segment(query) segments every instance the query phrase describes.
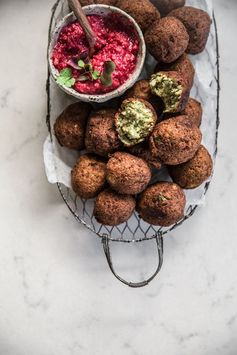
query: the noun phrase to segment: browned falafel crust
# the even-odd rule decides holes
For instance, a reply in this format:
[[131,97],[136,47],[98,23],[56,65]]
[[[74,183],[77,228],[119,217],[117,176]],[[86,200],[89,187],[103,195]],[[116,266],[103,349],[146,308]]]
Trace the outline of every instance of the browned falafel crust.
[[185,0],[151,0],[152,3],[157,7],[163,17],[164,16],[168,14],[168,13],[177,8],[181,7],[185,5]]
[[189,6],[185,6],[174,10],[169,13],[168,16],[176,17],[178,19],[183,23],[189,35],[189,44],[187,49],[187,53],[193,54],[197,54],[202,52],[205,48],[208,38],[210,30],[211,23],[211,19],[207,12],[200,9]]
[[162,165],[158,158],[154,158],[151,153],[149,149],[149,146],[145,143],[141,143],[129,148],[129,153],[145,160],[149,165],[152,168],[160,169]]
[[106,163],[97,157],[90,154],[86,154],[81,156],[76,163],[71,173],[71,177],[72,187],[75,193],[82,198],[88,199],[96,197],[99,193],[106,185]]
[[158,157],[164,164],[173,165],[177,165],[185,162],[189,160],[194,156],[201,144],[202,135],[198,127],[193,124],[188,118],[187,116],[179,116],[172,118],[168,119],[156,125],[155,129],[150,137],[150,148],[151,152],[154,157]]
[[186,116],[198,127],[200,127],[202,121],[202,117],[203,111],[202,106],[200,102],[193,98],[190,98],[185,108],[181,113],[181,115],[185,115]]
[[69,105],[59,116],[56,120],[54,125],[54,129],[55,135],[60,145],[66,147],[70,149],[81,150],[84,148],[84,139],[86,126],[88,117],[92,109],[91,105],[87,103],[81,102]]
[[156,7],[148,0],[141,0],[137,1],[133,0],[118,0],[116,6],[127,13],[134,18],[136,22],[137,22],[143,32],[145,32],[155,21],[159,21],[160,17],[160,14]]
[[149,80],[140,80],[135,83],[133,87],[127,91],[124,97],[124,100],[132,98],[138,98],[144,100],[148,102],[152,105],[156,112],[159,120],[159,116],[162,114],[163,108],[163,103],[161,99],[151,93],[151,89],[149,84]]
[[186,53],[185,53],[175,61],[172,63],[166,64],[168,63],[158,63],[155,69],[155,72],[164,71],[178,71],[186,81],[189,88],[190,89],[192,88],[194,79],[195,71],[194,67],[190,59]]
[[149,183],[151,179],[151,171],[148,164],[145,160],[132,155],[126,152],[115,152],[111,157],[108,162],[107,167],[107,173],[106,177],[108,182],[113,189],[119,193],[124,194],[134,195],[139,193],[145,189]]
[[138,197],[137,210],[141,218],[148,223],[153,224],[151,225],[168,226],[173,225],[182,219],[184,215],[184,211],[186,200],[184,193],[180,187],[176,184],[169,182],[159,182],[149,187]]
[[186,50],[189,42],[189,36],[182,22],[178,20],[174,17],[166,17],[155,23],[145,32],[145,40],[149,51],[154,58],[159,62],[169,63],[173,62],[179,58]]
[[151,98],[152,95],[150,87],[149,82],[148,80],[140,80],[136,82],[133,87],[128,90],[125,95],[124,99],[137,98],[142,99],[149,102]]
[[126,195],[122,195],[117,193],[111,189],[107,189],[100,193],[96,199],[94,210],[93,214],[98,222],[104,225],[115,226],[121,224],[125,222],[130,218],[133,213],[135,209],[136,202],[133,196]]
[[213,169],[213,162],[211,157],[209,153],[205,147],[201,145],[200,147],[192,159],[182,164],[176,166],[172,166],[168,167],[169,172],[174,182],[180,186],[185,189],[193,189],[198,187],[210,177]]
[[95,153],[98,155],[106,157],[120,148],[121,144],[115,126],[115,118],[116,110],[109,108],[101,110],[92,113],[92,114],[88,121],[85,138],[85,143],[86,149],[90,152]]

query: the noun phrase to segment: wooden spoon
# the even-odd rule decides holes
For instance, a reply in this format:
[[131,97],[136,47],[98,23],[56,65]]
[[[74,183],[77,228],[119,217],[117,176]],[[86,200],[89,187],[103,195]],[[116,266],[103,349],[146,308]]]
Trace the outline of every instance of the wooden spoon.
[[79,1],[80,0],[68,0],[69,7],[70,7],[83,29],[85,33],[89,44],[90,50],[90,55],[92,56],[95,50],[96,36],[93,30],[92,29],[90,24],[85,14]]

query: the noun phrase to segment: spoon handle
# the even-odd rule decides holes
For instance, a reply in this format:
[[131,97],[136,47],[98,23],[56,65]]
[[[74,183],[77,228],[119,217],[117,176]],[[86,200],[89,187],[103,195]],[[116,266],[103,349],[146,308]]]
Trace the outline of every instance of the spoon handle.
[[90,53],[91,55],[94,53],[94,49],[96,41],[96,36],[94,32],[91,27],[91,26],[83,10],[79,0],[68,0],[69,7],[70,7],[83,29],[86,35],[90,48]]

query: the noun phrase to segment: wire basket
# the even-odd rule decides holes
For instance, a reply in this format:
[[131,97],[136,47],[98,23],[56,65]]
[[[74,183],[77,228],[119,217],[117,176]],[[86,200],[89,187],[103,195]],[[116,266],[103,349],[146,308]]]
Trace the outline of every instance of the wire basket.
[[[181,221],[168,228],[152,226],[141,220],[135,211],[129,221],[118,226],[112,227],[102,225],[97,222],[93,215],[94,200],[83,200],[75,194],[72,189],[65,186],[64,184],[57,182],[58,189],[64,201],[75,218],[78,221],[101,238],[106,258],[109,266],[115,277],[125,284],[131,287],[141,287],[147,285],[158,273],[162,267],[163,259],[163,236],[172,231],[182,224],[193,215],[199,205],[194,203],[186,205],[184,217]],[[152,276],[146,280],[136,283],[127,281],[123,279],[115,272],[111,258],[110,245],[110,241],[123,242],[138,242],[145,241],[155,239],[157,248],[158,262],[156,270]],[[213,71],[213,79],[209,84],[211,92],[215,92],[215,109],[214,107],[215,116],[213,119],[211,133],[213,137],[210,149],[214,161],[217,153],[217,144],[219,121],[219,94],[220,90],[219,81],[219,59],[218,38],[215,17],[213,12],[213,29],[210,35],[211,51],[208,47],[204,53],[205,63],[209,65],[209,70]],[[55,118],[53,114],[53,106],[59,103],[56,98],[58,93],[53,93],[55,86],[48,70],[47,85],[46,83],[47,95],[47,116],[46,120],[52,144],[56,144],[52,129],[52,123]],[[53,7],[49,28],[49,34],[48,43],[50,43],[52,33],[59,22],[69,11],[68,5],[66,0],[58,0]],[[194,83],[193,96],[203,103],[203,97],[200,93],[199,83]],[[154,181],[161,180],[161,177],[166,175],[166,171],[161,169],[153,179]],[[202,197],[205,195],[210,185],[210,180],[202,188]],[[213,60],[213,50],[215,54],[215,58]]]

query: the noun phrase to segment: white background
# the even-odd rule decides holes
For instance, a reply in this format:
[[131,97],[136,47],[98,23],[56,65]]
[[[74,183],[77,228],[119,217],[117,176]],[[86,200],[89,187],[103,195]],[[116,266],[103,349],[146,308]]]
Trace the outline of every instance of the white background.
[[[109,271],[103,254],[100,240],[76,223],[63,203],[56,187],[48,184],[45,176],[42,157],[42,145],[47,133],[45,124],[46,104],[45,84],[46,72],[46,45],[49,16],[53,0],[0,0],[0,7],[0,221],[0,355],[101,355],[237,355],[237,349],[237,174],[237,138],[236,95],[237,53],[236,45],[237,31],[237,0],[214,0],[219,31],[221,59],[221,88],[219,150],[213,182],[208,193],[206,206],[201,209],[179,229],[165,239],[165,263],[159,278],[146,288],[137,290],[127,288],[118,282]],[[113,244],[114,262],[121,274],[127,278],[137,280],[152,272],[155,260],[153,241],[135,245]]]

